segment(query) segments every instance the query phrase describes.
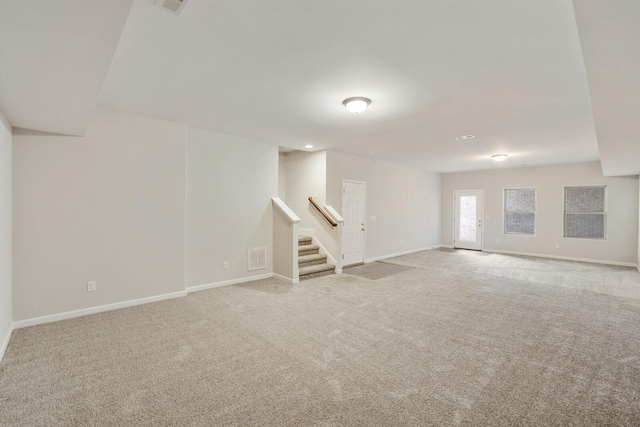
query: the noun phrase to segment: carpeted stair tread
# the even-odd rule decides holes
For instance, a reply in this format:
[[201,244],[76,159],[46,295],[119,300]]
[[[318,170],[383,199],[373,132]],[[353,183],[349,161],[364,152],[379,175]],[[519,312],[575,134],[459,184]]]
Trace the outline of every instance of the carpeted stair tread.
[[315,278],[336,273],[335,272],[335,266],[331,264],[327,263],[327,256],[319,251],[319,245],[313,245],[313,238],[309,236],[298,236],[298,257],[299,279],[304,280]]
[[298,251],[299,255],[308,255],[314,253],[318,253],[319,249],[319,246],[315,245],[303,245],[299,246]]
[[313,274],[325,272],[334,270],[335,266],[326,262],[325,264],[321,264],[304,267],[299,269],[299,275],[300,277]]
[[319,254],[299,255],[298,262],[299,268],[301,268],[313,265],[322,264],[326,263],[327,256],[323,254]]
[[312,237],[308,236],[299,236],[298,241],[299,245],[307,245],[311,244],[312,240]]
[[298,257],[299,263],[300,263],[324,259],[328,256],[321,254],[311,254],[309,255],[303,255]]

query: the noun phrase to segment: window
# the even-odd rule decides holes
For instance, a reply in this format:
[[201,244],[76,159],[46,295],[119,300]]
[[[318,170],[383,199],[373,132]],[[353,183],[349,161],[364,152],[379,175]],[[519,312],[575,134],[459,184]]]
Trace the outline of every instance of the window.
[[582,187],[565,187],[565,200],[564,237],[584,238],[593,239],[605,239],[606,215],[606,186],[584,186]]
[[515,234],[534,235],[535,231],[536,190],[531,188],[526,188],[522,189],[504,189],[504,232],[507,234]]

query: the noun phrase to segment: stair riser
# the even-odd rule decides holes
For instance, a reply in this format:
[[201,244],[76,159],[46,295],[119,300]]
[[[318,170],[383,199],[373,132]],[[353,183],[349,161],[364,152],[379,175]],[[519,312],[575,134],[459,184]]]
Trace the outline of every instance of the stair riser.
[[312,255],[319,254],[319,250],[317,249],[313,249],[311,250],[305,250],[303,251],[299,250],[298,254],[299,256],[308,255]]
[[332,269],[320,272],[304,275],[299,276],[299,280],[302,281],[309,279],[316,278],[328,275],[334,274],[334,270]]
[[326,257],[325,257],[322,259],[315,260],[303,262],[299,262],[299,268],[305,267],[313,265],[325,264],[327,261],[326,262]]

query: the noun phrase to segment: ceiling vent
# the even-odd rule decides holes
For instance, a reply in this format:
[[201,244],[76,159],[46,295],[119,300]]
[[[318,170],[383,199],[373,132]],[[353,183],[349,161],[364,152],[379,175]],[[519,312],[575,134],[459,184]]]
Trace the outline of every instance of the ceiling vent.
[[157,0],[155,4],[159,5],[167,11],[177,15],[180,15],[186,6],[189,0]]

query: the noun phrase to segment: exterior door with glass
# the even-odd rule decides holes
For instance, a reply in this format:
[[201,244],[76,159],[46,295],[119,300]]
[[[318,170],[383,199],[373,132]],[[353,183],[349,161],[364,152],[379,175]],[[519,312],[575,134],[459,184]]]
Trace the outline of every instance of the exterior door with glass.
[[459,190],[454,192],[454,238],[453,247],[458,248],[477,250],[482,250],[483,190]]

